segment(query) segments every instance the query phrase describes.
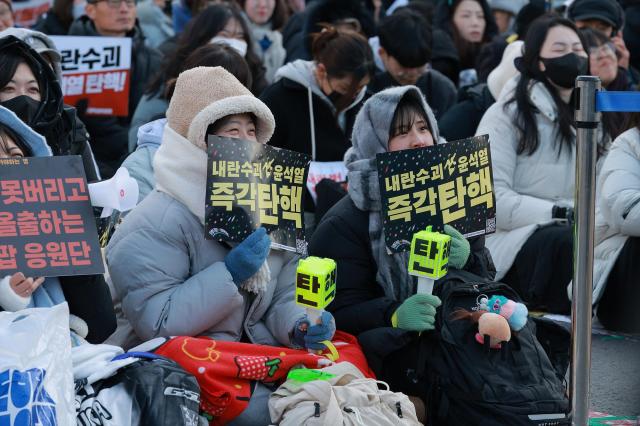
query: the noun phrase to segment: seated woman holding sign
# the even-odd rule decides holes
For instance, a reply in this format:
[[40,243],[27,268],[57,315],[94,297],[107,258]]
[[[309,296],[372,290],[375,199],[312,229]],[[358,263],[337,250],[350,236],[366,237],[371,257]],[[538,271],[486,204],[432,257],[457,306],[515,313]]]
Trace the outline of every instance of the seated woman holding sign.
[[[156,188],[125,219],[116,231],[107,248],[106,258],[114,285],[122,297],[122,309],[140,340],[163,336],[208,336],[216,339],[276,346],[317,348],[318,343],[331,338],[336,328],[330,314],[324,314],[322,323],[314,325],[303,331],[300,325],[307,321],[303,308],[294,303],[295,277],[298,259],[293,253],[279,250],[270,250],[271,241],[264,228],[259,228],[239,244],[225,244],[205,238],[205,201],[207,170],[206,136],[210,134],[267,143],[274,131],[274,119],[269,109],[232,75],[221,67],[197,67],[179,74],[167,113],[167,124],[164,129],[163,141],[154,158]],[[255,391],[253,398],[263,396],[265,423],[269,422],[266,401],[268,393]],[[252,419],[254,424],[263,424],[262,420]]]
[[[32,307],[50,307],[67,301],[71,315],[71,329],[91,343],[101,343],[115,330],[116,322],[109,290],[101,275],[57,277],[28,277],[20,271],[10,275],[0,276],[0,310],[13,312]],[[51,148],[46,144],[46,140],[21,121],[12,111],[0,106],[0,158],[47,157],[52,156]]]
[[[439,298],[429,294],[414,294],[412,278],[408,274],[409,253],[388,254],[382,223],[380,193],[375,155],[384,152],[428,147],[445,141],[440,139],[436,120],[420,91],[414,86],[402,86],[381,91],[367,101],[356,118],[352,139],[353,146],[345,156],[349,183],[348,194],[329,211],[320,223],[311,241],[309,250],[312,255],[333,258],[337,263],[337,291],[335,301],[327,308],[333,312],[340,329],[361,337],[366,332],[378,330],[375,348],[361,340],[370,364],[380,379],[389,383],[392,389],[412,395],[424,396],[422,389],[407,378],[407,368],[415,368],[419,344],[409,332],[433,330],[436,308],[441,305]],[[482,276],[488,276],[490,263],[483,246],[483,239],[478,239],[478,247],[471,248],[470,243],[454,228],[447,225],[444,231],[451,236],[449,267],[468,270]],[[371,356],[384,358],[384,368]]]

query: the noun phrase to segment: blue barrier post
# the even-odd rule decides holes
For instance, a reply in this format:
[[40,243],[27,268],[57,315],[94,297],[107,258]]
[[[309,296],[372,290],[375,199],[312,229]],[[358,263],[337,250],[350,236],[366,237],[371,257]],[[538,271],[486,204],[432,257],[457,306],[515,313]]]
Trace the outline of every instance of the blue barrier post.
[[597,129],[601,114],[596,111],[596,94],[601,88],[600,78],[591,76],[579,76],[576,80],[576,103],[575,107],[576,135],[576,170],[574,248],[574,268],[572,306],[572,353],[570,385],[572,425],[585,426],[589,420],[591,351],[592,297],[595,215],[595,201],[597,145]]

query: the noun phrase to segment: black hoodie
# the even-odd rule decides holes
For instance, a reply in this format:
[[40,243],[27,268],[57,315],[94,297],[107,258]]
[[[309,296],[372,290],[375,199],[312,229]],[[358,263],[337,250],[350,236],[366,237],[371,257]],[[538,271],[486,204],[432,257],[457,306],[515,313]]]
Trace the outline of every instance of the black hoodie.
[[27,44],[13,36],[0,37],[0,54],[11,51],[17,53],[24,58],[35,72],[41,92],[41,99],[40,103],[21,97],[15,98],[0,104],[13,111],[19,118],[44,137],[55,155],[78,155],[82,156],[84,168],[89,182],[97,181],[99,177],[88,141],[87,132],[84,125],[77,117],[75,108],[63,104],[63,98],[60,85],[55,74],[45,59],[41,56]]
[[[145,45],[143,35],[137,24],[127,35],[132,41],[131,73],[129,101],[129,115],[125,117],[90,117],[83,114],[86,105],[77,105],[83,119],[91,136],[91,145],[103,178],[111,178],[128,154],[128,129],[134,112],[147,84],[153,75],[159,68],[161,60],[161,54],[156,50]],[[85,15],[73,22],[68,35],[83,36],[100,36],[91,20]]]

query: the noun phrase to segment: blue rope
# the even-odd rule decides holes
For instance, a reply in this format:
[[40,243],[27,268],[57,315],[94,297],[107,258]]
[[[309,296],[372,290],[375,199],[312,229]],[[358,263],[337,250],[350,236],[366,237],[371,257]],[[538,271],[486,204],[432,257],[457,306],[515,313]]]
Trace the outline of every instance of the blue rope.
[[596,93],[596,111],[605,112],[640,112],[640,92],[624,91],[615,92],[609,91],[600,91]]

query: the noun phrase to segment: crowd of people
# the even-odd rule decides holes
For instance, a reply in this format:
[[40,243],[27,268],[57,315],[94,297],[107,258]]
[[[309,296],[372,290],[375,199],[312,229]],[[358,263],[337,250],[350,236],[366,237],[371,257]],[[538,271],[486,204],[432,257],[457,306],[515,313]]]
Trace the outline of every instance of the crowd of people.
[[[640,3],[629,0],[520,1],[480,0],[220,0],[56,0],[31,30],[14,26],[11,0],[0,0],[0,158],[81,155],[89,183],[110,178],[123,165],[139,183],[139,204],[123,218],[104,250],[107,275],[34,278],[18,272],[0,280],[0,310],[13,311],[68,302],[72,320],[71,329],[89,343],[112,343],[127,349],[155,337],[196,336],[299,349],[316,349],[339,329],[358,337],[375,375],[396,390],[424,401],[429,391],[407,375],[418,359],[418,334],[432,330],[441,300],[433,295],[415,294],[415,278],[407,273],[408,253],[390,253],[386,247],[375,157],[381,153],[428,147],[478,135],[489,135],[496,206],[496,233],[467,240],[453,226],[444,227],[452,242],[449,266],[488,281],[501,281],[515,290],[530,309],[566,315],[571,309],[576,142],[574,79],[581,74],[599,76],[604,91],[636,91],[640,82]],[[237,138],[308,154],[314,162],[343,162],[348,172],[347,185],[330,185],[314,199],[306,192],[304,208],[309,254],[336,260],[338,291],[320,322],[313,324],[294,300],[297,254],[271,248],[271,238],[261,227],[239,244],[227,244],[205,238],[206,134]],[[640,250],[640,113],[605,112],[597,130],[597,204],[593,298],[595,315],[604,326],[618,332],[640,333],[638,267],[635,259]],[[61,85],[60,54],[48,35],[132,38],[129,115],[100,117],[87,114],[87,104],[65,105]],[[255,390],[250,407],[234,424],[269,424],[266,388]]]

